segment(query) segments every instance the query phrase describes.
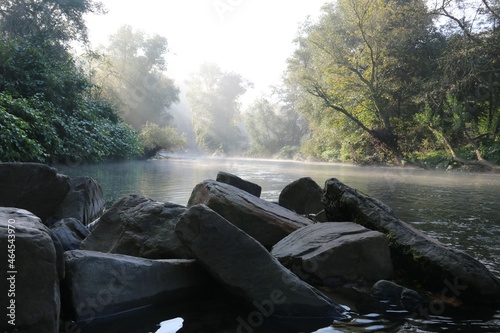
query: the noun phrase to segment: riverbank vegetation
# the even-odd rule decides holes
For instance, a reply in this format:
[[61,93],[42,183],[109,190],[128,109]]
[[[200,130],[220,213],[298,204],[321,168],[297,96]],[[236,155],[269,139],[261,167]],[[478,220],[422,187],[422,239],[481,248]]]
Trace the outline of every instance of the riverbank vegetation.
[[[408,162],[420,164],[437,164],[445,162],[477,165],[490,169],[500,162],[500,51],[498,22],[500,17],[500,1],[437,1],[431,9],[422,1],[379,0],[340,0],[324,5],[322,17],[316,22],[306,22],[298,32],[296,52],[290,57],[283,82],[284,89],[298,97],[296,112],[307,120],[310,131],[302,137],[301,150],[303,156],[330,161],[346,161],[364,164],[382,163],[401,164]],[[251,128],[264,128],[266,119],[258,120],[269,104],[261,100],[252,110]],[[265,134],[250,132],[254,147],[259,147]],[[265,153],[267,148],[274,147],[274,142],[270,142],[261,152]]]
[[[166,55],[168,51],[167,39],[163,36],[146,34],[129,26],[123,26],[109,38],[109,44],[92,51],[89,46],[84,16],[90,13],[106,13],[101,4],[92,0],[64,1],[7,0],[0,3],[0,161],[30,161],[49,162],[70,159],[88,162],[151,156],[161,149],[176,149],[191,141],[195,149],[208,154],[306,159],[364,164],[382,164],[434,166],[472,165],[495,170],[500,162],[500,0],[440,0],[432,2],[421,0],[339,0],[327,2],[317,20],[304,22],[297,33],[295,52],[290,55],[281,83],[243,107],[240,99],[253,85],[237,73],[226,71],[215,64],[206,63],[186,81],[186,99],[192,118],[192,127],[186,135],[176,130],[169,108],[179,102],[180,90],[167,73]],[[86,51],[81,55],[75,56],[74,45]]]
[[[0,132],[0,161],[31,161],[48,163],[66,161],[96,162],[141,157],[158,148],[172,148],[182,142],[177,134],[172,142],[165,139],[172,137],[172,129],[168,127],[168,116],[161,113],[170,105],[177,100],[178,90],[171,80],[159,73],[164,69],[163,55],[166,51],[166,40],[158,36],[149,37],[125,27],[112,36],[109,48],[101,53],[88,50],[87,33],[84,16],[90,13],[104,13],[103,7],[98,3],[90,0],[74,1],[28,1],[8,0],[0,3]],[[86,49],[85,56],[77,57],[72,50],[75,43]],[[152,132],[150,126],[142,127],[149,121],[154,121],[162,125],[163,129]],[[138,48],[144,56],[138,56]]]

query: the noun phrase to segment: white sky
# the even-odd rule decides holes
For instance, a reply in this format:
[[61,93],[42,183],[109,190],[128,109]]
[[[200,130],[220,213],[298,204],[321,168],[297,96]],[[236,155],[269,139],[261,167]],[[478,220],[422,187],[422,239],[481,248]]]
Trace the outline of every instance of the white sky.
[[108,10],[108,14],[99,16],[89,16],[87,20],[92,45],[107,44],[108,37],[122,25],[126,24],[150,34],[157,33],[167,38],[169,45],[167,75],[174,79],[177,85],[182,86],[189,73],[197,72],[201,63],[205,61],[216,63],[224,70],[236,72],[255,84],[253,95],[266,91],[269,85],[279,83],[280,76],[286,67],[286,60],[292,53],[294,49],[292,42],[296,35],[300,23],[304,22],[308,15],[314,18],[319,15],[321,6],[328,0],[141,0],[100,0]]

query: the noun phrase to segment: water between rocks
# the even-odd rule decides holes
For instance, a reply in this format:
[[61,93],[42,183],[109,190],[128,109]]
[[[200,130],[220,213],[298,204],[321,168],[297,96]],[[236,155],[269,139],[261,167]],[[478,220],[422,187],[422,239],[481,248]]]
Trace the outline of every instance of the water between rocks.
[[[282,188],[296,179],[309,176],[322,186],[327,179],[336,178],[348,185],[381,200],[393,208],[397,216],[445,244],[464,251],[481,261],[496,275],[500,276],[500,174],[433,171],[407,168],[365,167],[332,164],[266,160],[207,158],[171,158],[162,160],[139,161],[111,164],[60,166],[59,171],[71,176],[84,175],[91,176],[100,183],[104,191],[108,205],[126,194],[138,194],[160,201],[168,201],[185,205],[194,186],[205,179],[215,179],[218,171],[230,172],[262,186],[262,198],[276,202]],[[422,318],[409,319],[407,314],[393,313],[360,315],[352,314],[353,320],[317,330],[316,333],[357,332],[461,332],[500,333],[500,310],[485,317],[483,313],[469,313],[451,317],[442,315],[436,307]],[[158,333],[175,333],[182,319],[169,317],[165,313],[165,321]],[[135,333],[156,332],[158,321],[149,327],[130,330]],[[260,330],[251,328],[255,333]]]

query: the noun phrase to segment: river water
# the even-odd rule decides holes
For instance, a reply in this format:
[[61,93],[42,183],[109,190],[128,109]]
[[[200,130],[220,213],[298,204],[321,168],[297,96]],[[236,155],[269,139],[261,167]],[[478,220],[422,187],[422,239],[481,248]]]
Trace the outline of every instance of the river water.
[[[219,171],[230,172],[262,186],[262,199],[277,201],[282,187],[302,177],[311,177],[322,187],[328,178],[336,178],[348,185],[382,201],[394,209],[395,215],[445,244],[464,251],[481,261],[496,275],[500,277],[500,174],[434,171],[407,168],[365,167],[332,164],[266,160],[209,158],[171,158],[163,160],[137,161],[112,164],[88,165],[78,165],[70,167],[57,167],[61,172],[71,176],[84,175],[90,176],[97,180],[103,188],[108,205],[127,194],[139,194],[160,201],[167,201],[186,205],[194,185],[206,179],[214,179]],[[500,332],[500,310],[488,317],[452,318],[436,314],[421,319],[389,320],[376,314],[359,316],[350,323],[319,329],[317,333],[350,332]],[[161,333],[172,332],[165,326]]]

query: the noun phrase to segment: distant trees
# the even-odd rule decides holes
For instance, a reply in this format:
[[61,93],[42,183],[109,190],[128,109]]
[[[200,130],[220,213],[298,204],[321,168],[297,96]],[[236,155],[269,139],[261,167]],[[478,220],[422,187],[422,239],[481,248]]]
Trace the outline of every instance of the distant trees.
[[308,132],[308,126],[306,118],[297,112],[298,100],[291,91],[281,88],[274,88],[272,96],[259,98],[252,103],[246,111],[245,116],[245,121],[246,129],[249,135],[250,145],[247,155],[254,156],[276,157],[289,159],[294,158],[298,154],[304,137]]
[[101,89],[100,97],[106,99],[119,109],[124,120],[138,131],[148,122],[156,123],[163,126],[168,124],[171,118],[167,110],[174,103],[178,102],[179,89],[170,78],[165,75],[166,63],[165,58],[168,48],[167,38],[157,35],[149,36],[140,31],[135,31],[131,26],[123,26],[109,38],[109,43],[103,50],[103,54],[93,59],[94,80]]
[[187,99],[191,110],[193,114],[193,124],[196,137],[196,142],[199,148],[206,152],[227,154],[237,152],[241,147],[242,137],[241,130],[237,127],[240,113],[240,104],[238,100],[246,91],[249,85],[239,74],[231,72],[225,72],[218,65],[206,63],[200,66],[200,70],[192,75],[190,79],[186,81],[187,87]]

